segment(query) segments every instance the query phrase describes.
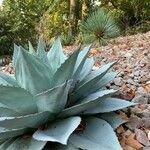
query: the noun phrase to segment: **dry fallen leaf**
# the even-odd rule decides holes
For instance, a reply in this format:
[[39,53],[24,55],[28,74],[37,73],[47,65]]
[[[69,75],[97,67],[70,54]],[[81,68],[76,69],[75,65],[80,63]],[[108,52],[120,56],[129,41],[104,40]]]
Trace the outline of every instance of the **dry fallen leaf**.
[[123,120],[127,120],[128,122],[129,118],[126,113],[122,112],[124,111],[119,111],[119,115]]
[[138,142],[135,138],[135,134],[132,133],[128,138],[127,138],[125,143],[129,146],[134,148],[138,150],[144,146]]
[[149,94],[150,92],[150,85],[146,85],[144,88]]
[[93,48],[92,48],[90,52],[90,56],[95,56],[99,53],[98,50],[97,50]]
[[116,130],[117,133],[120,134],[125,132],[125,130],[123,126],[119,126]]
[[149,129],[148,136],[149,141],[150,139],[150,131]]

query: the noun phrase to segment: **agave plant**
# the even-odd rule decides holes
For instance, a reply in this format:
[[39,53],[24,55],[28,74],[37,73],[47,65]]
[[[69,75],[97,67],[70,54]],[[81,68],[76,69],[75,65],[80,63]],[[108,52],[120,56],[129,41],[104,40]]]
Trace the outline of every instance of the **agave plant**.
[[36,52],[30,42],[29,44],[29,51],[23,49],[22,47],[15,45],[13,59],[13,65],[15,69],[15,76],[0,72],[0,139],[1,141],[0,150],[49,150],[77,150],[81,149],[86,150],[120,150],[122,149],[117,139],[114,129],[124,122],[114,111],[130,106],[135,105],[132,103],[127,101],[112,97],[112,94],[116,92],[116,90],[108,89],[104,88],[106,84],[113,80],[116,75],[116,72],[107,72],[114,64],[115,62],[104,65],[96,71],[91,71],[94,64],[94,58],[88,58],[88,54],[91,46],[85,47],[81,52],[80,47],[69,57],[64,55],[59,37],[53,45],[48,53],[45,52],[45,46],[42,40],[40,40]]
[[107,9],[102,7],[102,8],[99,9],[91,14],[81,25],[81,31],[84,33],[93,35],[100,41],[98,42],[102,42],[110,38],[117,36],[119,33],[119,29],[116,22],[110,14]]

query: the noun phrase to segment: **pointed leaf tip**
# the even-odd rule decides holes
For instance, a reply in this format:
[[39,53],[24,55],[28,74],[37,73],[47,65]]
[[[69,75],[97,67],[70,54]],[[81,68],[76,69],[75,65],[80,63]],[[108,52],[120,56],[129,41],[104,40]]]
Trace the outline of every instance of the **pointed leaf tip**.
[[20,46],[19,52],[16,63],[16,70],[15,74],[16,80],[17,80],[19,85],[23,88],[24,88],[29,91],[33,94],[37,94],[42,92],[50,87],[50,82],[52,74],[51,73],[48,67],[38,58],[33,55],[32,55],[28,52],[22,48]]
[[60,37],[58,37],[54,42],[48,53],[47,52],[47,57],[51,66],[53,70],[53,72],[56,72],[57,70],[66,59],[67,57],[64,55],[63,50],[63,46],[62,48]]

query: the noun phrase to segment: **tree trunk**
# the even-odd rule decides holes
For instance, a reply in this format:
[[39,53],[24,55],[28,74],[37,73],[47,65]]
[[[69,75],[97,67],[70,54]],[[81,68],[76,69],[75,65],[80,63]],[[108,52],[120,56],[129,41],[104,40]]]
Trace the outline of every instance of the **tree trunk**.
[[84,20],[84,18],[87,14],[86,10],[87,12],[87,9],[86,0],[82,0],[82,20]]
[[75,36],[77,33],[78,18],[76,14],[77,7],[78,1],[79,0],[70,0],[70,18],[69,16],[70,20],[70,29],[69,33],[71,36]]

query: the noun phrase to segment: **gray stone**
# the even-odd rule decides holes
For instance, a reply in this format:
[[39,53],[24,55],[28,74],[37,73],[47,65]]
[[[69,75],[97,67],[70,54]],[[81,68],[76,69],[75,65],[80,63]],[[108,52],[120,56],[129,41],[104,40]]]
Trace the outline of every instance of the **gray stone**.
[[140,75],[140,71],[135,71],[134,74],[134,76],[139,76]]
[[135,96],[132,100],[132,102],[137,103],[143,104],[147,104],[148,102],[148,98],[143,95],[139,95]]
[[132,57],[132,54],[129,52],[125,54],[124,57],[128,58]]
[[114,81],[115,85],[120,86],[122,86],[123,82],[123,79],[120,77],[118,77],[114,79]]
[[124,72],[120,72],[118,75],[118,77],[123,77],[124,76]]
[[146,72],[143,70],[142,71],[141,69],[140,76],[144,76],[148,73]]
[[139,142],[145,146],[150,146],[150,143],[147,137],[145,132],[139,129],[135,129],[136,138]]
[[150,103],[150,93],[147,94],[148,99],[148,103]]
[[150,150],[150,147],[142,147],[144,148],[140,149],[141,150]]
[[150,110],[149,109],[145,109],[142,113],[142,116],[145,118],[150,118]]
[[147,94],[147,92],[143,87],[139,87],[137,90],[137,93],[142,94]]
[[130,108],[132,114],[141,115],[142,114],[142,110],[137,106],[139,105],[137,105],[132,108]]
[[135,83],[132,79],[128,79],[126,82],[130,84],[135,85]]
[[147,55],[148,59],[150,59],[150,53]]
[[134,78],[134,74],[132,72],[129,76],[129,77]]
[[150,128],[150,119],[148,118],[144,118],[143,116],[142,121],[143,124],[145,126],[143,127]]
[[129,129],[134,130],[134,129],[142,127],[143,125],[142,119],[132,114],[132,116],[131,116],[129,121],[126,125]]
[[138,66],[143,67],[146,65],[142,63]]

